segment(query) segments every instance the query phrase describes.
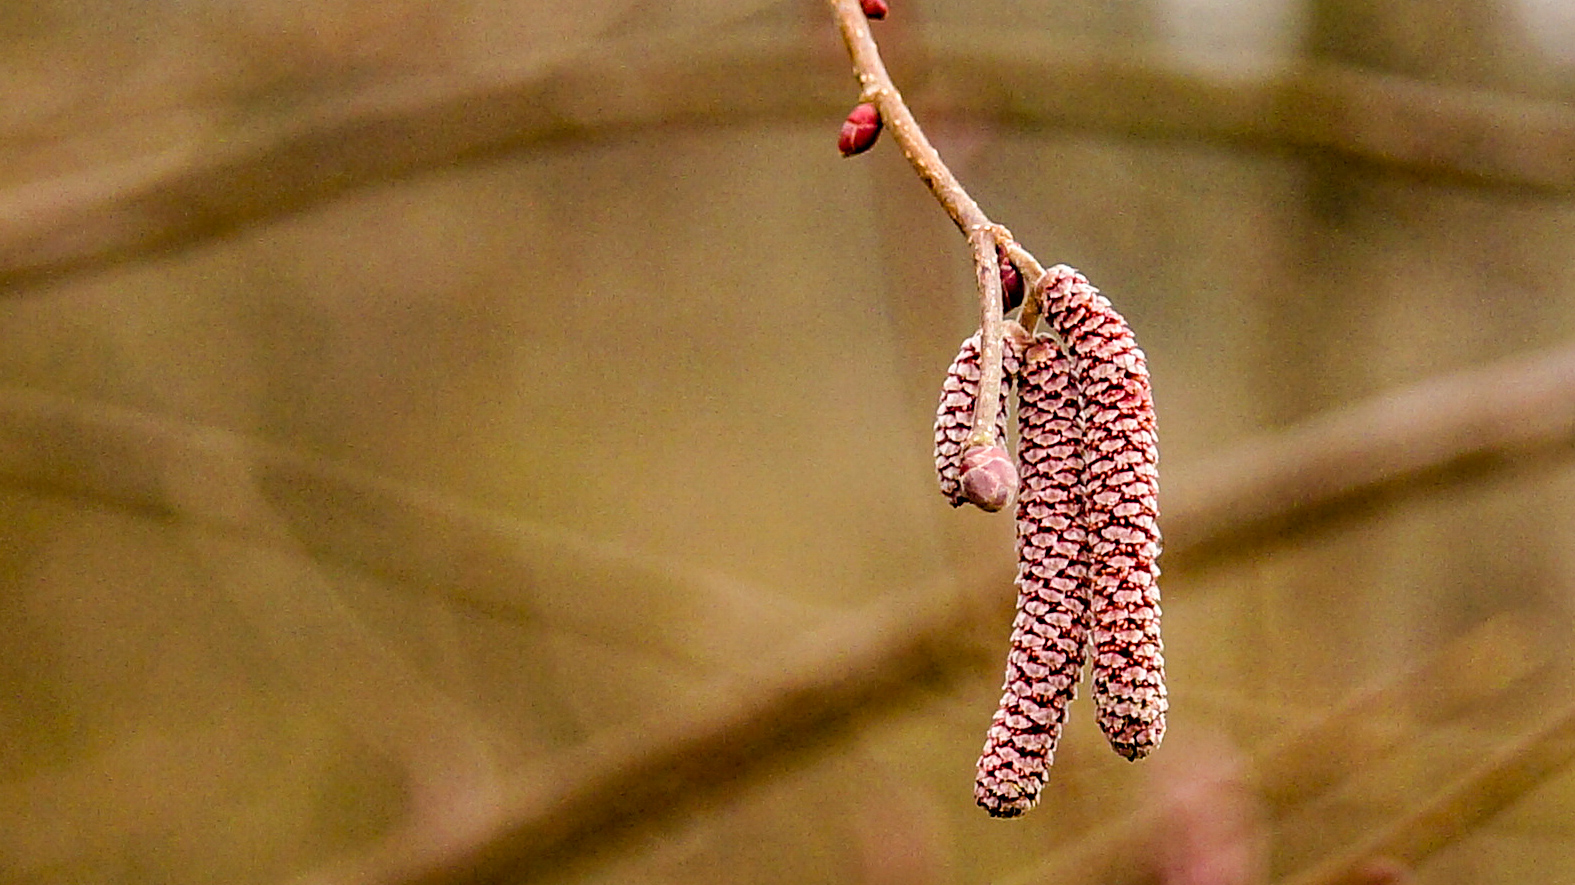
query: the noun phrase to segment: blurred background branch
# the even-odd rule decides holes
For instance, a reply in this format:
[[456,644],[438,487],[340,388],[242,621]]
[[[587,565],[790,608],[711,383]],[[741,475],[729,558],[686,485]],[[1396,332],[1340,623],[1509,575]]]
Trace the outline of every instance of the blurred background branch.
[[1149,353],[1164,438],[1165,603],[1176,704],[1166,750],[1139,770],[1113,759],[1077,709],[1038,819],[997,827],[967,802],[969,768],[997,688],[1012,587],[1005,521],[950,512],[931,485],[926,440],[941,368],[976,323],[955,235],[893,151],[847,164],[832,149],[850,89],[822,2],[427,3],[418,0],[141,4],[31,0],[0,11],[0,349],[0,878],[43,885],[122,881],[707,883],[1194,882],[1227,885],[1413,875],[1421,885],[1564,883],[1575,863],[1567,719],[1575,564],[1570,217],[1575,190],[1575,19],[1557,2],[912,1],[882,26],[882,49],[931,136],[980,199],[1045,257],[1084,266],[1120,301]]
[[[311,881],[446,882],[516,878],[604,848],[619,833],[675,815],[688,803],[718,794],[875,716],[905,708],[912,691],[935,691],[947,681],[995,666],[982,635],[992,599],[1011,581],[1005,561],[989,586],[927,591],[909,602],[883,601],[787,645],[790,654],[708,687],[703,708],[614,732],[548,764],[493,799],[471,797],[474,830],[459,828],[439,845],[403,834],[389,839],[389,848]],[[103,407],[92,408],[13,390],[0,399],[0,477],[13,486],[93,499],[261,543],[303,545],[312,556],[432,589],[460,603],[514,617],[518,587],[573,580],[586,569],[640,590],[718,603],[705,581],[651,568],[645,561],[466,508],[456,502],[224,433]],[[1215,467],[1177,471],[1191,479],[1168,518],[1183,570],[1245,556],[1356,512],[1371,518],[1375,499],[1390,507],[1438,488],[1561,456],[1575,439],[1575,355],[1567,351],[1466,372],[1384,396],[1223,454]],[[1357,694],[1321,721],[1298,727],[1254,756],[1260,788],[1276,807],[1307,802],[1306,790],[1407,740],[1403,731],[1389,732],[1378,745],[1359,737],[1384,714],[1425,697],[1434,710],[1456,709],[1476,691],[1513,688],[1449,680],[1449,661],[1476,659],[1473,633],[1394,681]],[[1560,718],[1546,733],[1514,744],[1448,795],[1471,806],[1434,831],[1439,844],[1563,769],[1566,723]],[[1393,833],[1296,881],[1331,882],[1374,853],[1416,863],[1430,852],[1408,847],[1437,814],[1426,810],[1424,819],[1397,822]],[[1141,856],[1115,847],[1145,837],[1154,813],[1150,811],[1084,847],[1090,858],[1071,865],[1100,881],[1113,874],[1108,859]],[[407,761],[414,770],[432,765],[424,753]],[[1141,871],[1129,870],[1118,881],[1136,881]],[[569,615],[594,624],[593,612]],[[1477,632],[1502,634],[1496,622]]]
[[[606,138],[650,127],[707,127],[762,119],[813,120],[839,117],[847,108],[846,74],[818,48],[779,41],[716,40],[698,55],[689,41],[666,45],[643,38],[638,44],[607,44],[488,76],[404,76],[231,121],[193,144],[0,191],[0,285],[15,293],[66,274],[165,252],[331,199],[334,195],[482,156],[565,139]],[[1575,111],[1564,104],[1473,88],[1442,85],[1326,64],[1303,67],[1252,80],[1214,76],[1152,58],[1069,49],[1053,40],[963,34],[927,41],[911,93],[968,93],[967,114],[1028,130],[1052,128],[1241,145],[1271,151],[1323,151],[1425,177],[1559,194],[1575,191]]]
[[1183,568],[1217,557],[1238,557],[1258,543],[1282,543],[1318,524],[1366,513],[1402,498],[1566,459],[1575,453],[1575,348],[1567,348],[1449,374],[1317,417],[1301,425],[1242,444],[1203,465],[1183,465],[1166,503],[1171,526],[1167,532],[1168,565]]

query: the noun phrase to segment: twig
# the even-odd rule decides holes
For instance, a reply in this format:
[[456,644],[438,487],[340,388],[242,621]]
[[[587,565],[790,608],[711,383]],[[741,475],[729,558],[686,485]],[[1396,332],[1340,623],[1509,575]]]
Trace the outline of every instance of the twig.
[[[885,127],[897,141],[906,159],[971,245],[980,301],[981,333],[980,379],[970,442],[976,446],[995,445],[996,418],[1001,408],[1002,312],[1001,285],[996,246],[1007,250],[1024,274],[1034,269],[1027,279],[1037,283],[1043,275],[1043,269],[1003,226],[993,223],[957,179],[925,135],[886,70],[859,0],[828,0],[861,87],[860,100],[876,105]],[[1037,304],[1031,317],[1026,306],[1024,328],[1032,334],[1038,310]],[[1038,285],[1030,299],[1038,301]]]
[[981,374],[970,442],[974,446],[991,446],[1005,443],[995,439],[997,419],[1001,406],[1003,344],[1002,340],[1003,312],[1000,269],[996,256],[994,236],[988,226],[974,229],[969,235],[975,268],[981,315]]
[[1009,238],[1002,245],[1012,263],[1016,265],[1025,280],[1031,281],[1033,285],[1029,286],[1019,317],[1019,323],[1030,335],[1034,332],[1043,308],[1043,285],[1047,280],[1045,269],[1032,254],[1025,249],[1014,239]]
[[861,89],[860,100],[875,103],[887,128],[897,140],[906,158],[965,236],[992,226],[992,222],[954,176],[925,135],[891,79],[881,59],[867,20],[858,0],[829,0],[841,34],[850,54]]

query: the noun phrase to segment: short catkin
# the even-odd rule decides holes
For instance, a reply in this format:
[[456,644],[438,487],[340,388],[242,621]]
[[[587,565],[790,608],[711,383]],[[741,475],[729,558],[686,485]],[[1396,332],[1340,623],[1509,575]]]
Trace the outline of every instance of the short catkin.
[[975,794],[976,802],[994,817],[1015,817],[1034,807],[1044,784],[1085,663],[1089,626],[1088,566],[1081,509],[1083,469],[1081,411],[1067,359],[1050,336],[1041,336],[1022,354],[1018,385],[1019,469],[1021,480],[1017,508],[1018,596],[1001,702],[991,724],[977,768]]
[[1161,640],[1157,558],[1162,547],[1157,521],[1157,441],[1154,409],[1145,358],[1124,318],[1080,273],[1063,265],[1048,269],[1044,311],[1069,352],[1072,374],[1079,388],[1083,459],[1082,522],[1088,559],[1092,606],[1091,630],[1092,686],[1099,725],[1115,751],[1131,761],[1147,755],[1163,738],[1168,705]]
[[[946,374],[938,404],[934,428],[934,459],[941,492],[954,507],[971,502],[962,485],[964,453],[969,446],[975,405],[980,383],[980,334],[976,333],[964,342]],[[1002,364],[1002,385],[1003,397],[1018,372],[1021,350],[1013,335],[1007,335],[1004,340]],[[1006,437],[1006,410],[1003,406],[996,415],[996,441],[1003,444]]]

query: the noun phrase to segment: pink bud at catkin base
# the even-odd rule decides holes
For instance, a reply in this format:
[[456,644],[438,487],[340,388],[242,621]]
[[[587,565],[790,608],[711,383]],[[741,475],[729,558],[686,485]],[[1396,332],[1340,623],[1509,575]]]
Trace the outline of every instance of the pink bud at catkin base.
[[1157,520],[1157,440],[1154,408],[1144,353],[1136,346],[1130,326],[1081,274],[1066,266],[1051,267],[1045,292],[1045,312],[1070,351],[1074,378],[1079,386],[1083,440],[1083,515],[1092,599],[1092,685],[1100,725],[1115,752],[1132,761],[1148,754],[1163,738],[1168,705],[1161,640],[1157,558],[1162,545]]
[[1025,288],[1023,277],[1017,269],[1010,261],[1005,252],[998,245],[997,250],[1001,278],[1002,292],[1003,312],[1009,312],[1020,306],[1024,300]]
[[1019,377],[1018,441],[1021,481],[1017,507],[1018,597],[1001,700],[978,762],[975,795],[977,803],[994,817],[1015,817],[1032,808],[1038,801],[1085,664],[1089,626],[1088,566],[1082,519],[1082,437],[1079,402],[1067,359],[1050,337],[1042,335],[1022,353]]
[[879,20],[884,19],[890,9],[886,0],[862,0],[861,5],[863,11],[867,18],[874,20]]
[[879,111],[873,103],[861,103],[850,112],[843,125],[839,136],[838,147],[844,157],[852,156],[869,150],[876,142],[883,128],[883,123]]
[[[965,469],[962,462],[972,434],[973,416],[980,383],[980,335],[976,333],[964,342],[946,374],[938,404],[934,429],[934,458],[941,492],[954,507],[973,502],[965,492],[962,482]],[[1004,340],[1002,364],[1002,385],[1003,399],[1011,381],[1018,371],[1019,346],[1009,334]],[[995,433],[996,440],[1004,440],[1006,436],[1006,411],[1004,404],[997,414]]]
[[961,463],[962,474],[960,481],[962,495],[968,501],[986,512],[997,512],[1005,506],[1016,492],[1018,487],[1018,476],[1016,468],[1006,450],[1000,446],[976,447],[965,450]]

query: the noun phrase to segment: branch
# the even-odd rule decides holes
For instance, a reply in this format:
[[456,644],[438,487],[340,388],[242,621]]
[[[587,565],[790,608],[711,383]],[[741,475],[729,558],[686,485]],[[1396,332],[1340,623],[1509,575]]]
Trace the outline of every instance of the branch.
[[875,103],[884,123],[898,142],[906,158],[963,234],[970,237],[978,230],[990,228],[993,224],[952,173],[927,138],[892,81],[881,59],[867,20],[858,0],[829,0],[840,32],[847,47],[861,88],[860,100]]
[[[1022,256],[1021,271],[1035,270],[1026,278],[1037,283],[1043,275],[1043,267],[1018,244],[1007,229],[991,221],[958,180],[930,142],[886,71],[860,0],[829,0],[838,28],[847,47],[861,88],[860,101],[874,103],[883,123],[897,141],[906,159],[971,245],[980,302],[981,330],[980,380],[970,441],[971,446],[995,446],[996,419],[1001,409],[1003,320],[1000,268],[995,247],[1007,249],[1009,255]],[[1037,304],[1032,316],[1024,309],[1024,328],[1031,334],[1038,314]],[[1038,286],[1029,300],[1039,301]]]
[[757,660],[747,671],[716,682],[698,708],[636,724],[539,763],[514,781],[516,788],[485,830],[440,852],[413,850],[420,840],[397,833],[365,856],[323,871],[298,885],[362,882],[438,885],[485,882],[523,882],[595,856],[629,836],[678,815],[713,803],[785,765],[843,739],[872,721],[912,708],[917,696],[946,690],[950,681],[984,666],[985,656],[958,633],[959,612],[943,592],[915,605],[911,591],[900,600],[887,600],[806,636],[781,661]]
[[[119,161],[0,190],[0,297],[123,262],[145,260],[327,202],[348,192],[510,150],[561,140],[597,138],[632,129],[715,126],[720,121],[822,116],[838,104],[839,82],[826,74],[808,45],[782,50],[781,41],[734,40],[713,45],[697,58],[693,33],[681,38],[612,42],[495,74],[422,75],[402,77],[298,102],[284,110],[272,101],[251,112],[226,106],[208,111],[204,136],[143,153],[144,132],[129,127],[123,140],[139,148]],[[40,149],[71,153],[69,140],[62,137]],[[106,123],[98,135],[113,135]]]
[[[840,87],[812,46],[787,44],[775,36],[758,40],[725,40],[697,50],[693,41],[653,46],[651,40],[606,44],[595,51],[490,76],[411,77],[247,118],[228,109],[212,113],[210,137],[178,143],[166,150],[0,191],[0,296],[128,261],[148,260],[402,176],[449,168],[470,158],[566,138],[596,138],[628,130],[823,118],[845,104]],[[1023,129],[1078,129],[1124,139],[1183,139],[1259,150],[1327,152],[1403,173],[1451,182],[1561,195],[1575,191],[1575,109],[1566,103],[1436,84],[1327,65],[1300,67],[1259,81],[1214,77],[1153,57],[1080,51],[1050,36],[952,33],[927,46],[926,87],[944,90],[952,83],[969,83],[971,114]],[[1008,254],[1031,283],[1040,270],[1008,242]],[[70,152],[68,139],[35,137],[42,151]],[[138,145],[143,133],[130,131],[124,141]]]
[[1192,469],[1179,470],[1165,503],[1168,565],[1186,567],[1237,556],[1245,551],[1290,538],[1335,519],[1370,512],[1375,506],[1549,459],[1566,459],[1575,447],[1575,346],[1513,359],[1440,377],[1311,420],[1300,426],[1233,446],[1223,456]]
[[989,227],[979,227],[969,234],[980,302],[981,322],[981,373],[970,441],[972,446],[1004,445],[1005,441],[995,439],[997,416],[1002,408],[1003,310],[1001,273],[992,233]]
[[[1033,285],[1029,287],[1019,317],[1019,324],[1031,334],[1037,325],[1043,309],[1044,302],[1042,286],[1047,280],[1045,269],[1032,254],[1025,249],[1014,239],[1009,238],[1002,246],[1011,262],[1015,264],[1026,280],[1033,281]],[[1050,330],[1060,346],[1065,350],[1065,343],[1059,340],[1059,335]]]
[[[215,430],[103,407],[90,408],[29,392],[0,392],[0,479],[12,486],[83,497],[268,543],[304,545],[311,555],[441,593],[455,603],[503,613],[527,605],[518,588],[546,581],[573,583],[609,568],[611,582],[706,600],[716,596],[583,542],[566,545],[510,519],[473,512],[449,501]],[[1286,517],[1315,507],[1326,518],[1363,510],[1372,491],[1383,490],[1391,503],[1537,461],[1568,458],[1575,449],[1575,347],[1531,359],[1519,359],[1422,384],[1225,453],[1213,468],[1185,471],[1167,525],[1184,568],[1250,552],[1320,524]],[[813,740],[825,740],[862,716],[878,716],[911,700],[904,686],[925,685],[992,667],[959,643],[977,624],[978,614],[943,591],[904,616],[871,612],[845,621],[799,649],[802,655],[770,672],[726,682],[718,706],[599,745],[558,774],[544,768],[498,813],[499,829],[476,834],[454,855],[480,863],[525,863],[580,851],[610,809],[596,804],[608,788],[594,770],[650,774],[658,762],[674,770],[640,785],[638,809],[616,817],[620,829],[660,818],[684,797],[713,789],[707,754],[721,753],[732,776],[747,777]],[[324,872],[323,882],[406,881],[418,871],[406,855]],[[977,598],[996,598],[1012,577],[1004,567]],[[728,754],[734,745],[751,748],[747,758]],[[389,876],[370,874],[386,862]]]

